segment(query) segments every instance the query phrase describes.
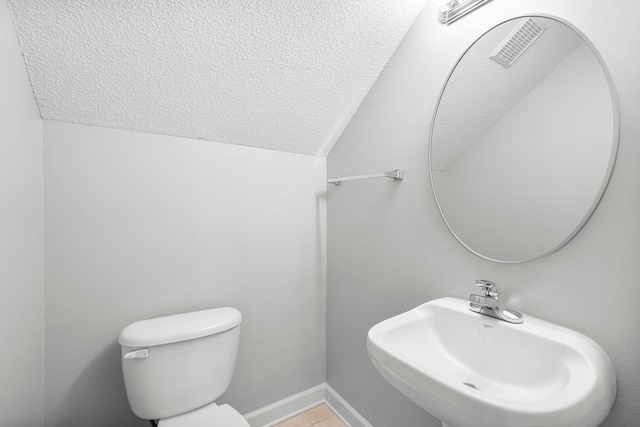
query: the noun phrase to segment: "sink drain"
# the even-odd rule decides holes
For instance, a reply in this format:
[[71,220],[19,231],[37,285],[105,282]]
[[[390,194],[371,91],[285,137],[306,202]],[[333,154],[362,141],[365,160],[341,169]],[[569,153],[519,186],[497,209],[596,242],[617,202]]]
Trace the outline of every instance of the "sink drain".
[[464,382],[466,383],[462,383],[465,385],[471,388],[476,389],[477,389],[476,385],[473,385],[475,384]]

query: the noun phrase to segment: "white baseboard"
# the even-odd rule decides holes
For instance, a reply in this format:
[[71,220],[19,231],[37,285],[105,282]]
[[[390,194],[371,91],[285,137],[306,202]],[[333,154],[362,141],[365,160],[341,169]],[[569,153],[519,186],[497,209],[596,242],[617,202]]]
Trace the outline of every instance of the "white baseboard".
[[301,392],[264,407],[243,416],[252,427],[270,427],[285,420],[314,407],[324,402],[325,390],[325,383]]
[[374,427],[361,415],[341,396],[331,387],[328,384],[324,383],[325,391],[325,401],[332,410],[348,427]]
[[326,403],[337,416],[349,427],[373,427],[367,421],[332,388],[328,384],[324,383],[286,398],[247,414],[244,417],[252,427],[271,427],[285,420],[323,403]]

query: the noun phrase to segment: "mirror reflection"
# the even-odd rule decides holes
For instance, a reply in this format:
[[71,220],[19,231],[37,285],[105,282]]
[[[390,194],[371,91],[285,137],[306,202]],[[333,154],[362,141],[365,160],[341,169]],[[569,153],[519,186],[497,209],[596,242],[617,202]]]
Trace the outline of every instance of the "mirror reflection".
[[560,21],[544,17],[522,17],[502,23],[485,34],[472,45],[455,66],[442,92],[433,122],[430,146],[430,167],[433,187],[439,207],[448,226],[461,243],[477,255],[500,262],[520,262],[535,259],[558,250],[576,234],[588,219],[602,196],[612,170],[617,144],[617,110],[609,79],[594,49],[574,30]]

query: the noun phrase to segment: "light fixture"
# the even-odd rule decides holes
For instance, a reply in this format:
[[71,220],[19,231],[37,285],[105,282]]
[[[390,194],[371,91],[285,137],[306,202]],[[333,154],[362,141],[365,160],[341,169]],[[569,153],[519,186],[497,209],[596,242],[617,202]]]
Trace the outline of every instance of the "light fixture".
[[445,24],[449,24],[468,13],[488,2],[492,0],[432,0],[435,4],[440,5],[438,16],[439,21]]

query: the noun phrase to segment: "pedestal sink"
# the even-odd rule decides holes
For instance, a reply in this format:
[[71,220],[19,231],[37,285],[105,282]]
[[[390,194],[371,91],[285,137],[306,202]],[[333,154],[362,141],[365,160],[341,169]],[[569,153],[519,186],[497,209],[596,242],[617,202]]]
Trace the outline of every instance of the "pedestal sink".
[[404,395],[451,427],[597,427],[609,412],[616,396],[616,381],[613,365],[605,351],[594,341],[580,333],[525,314],[523,324],[513,324],[470,311],[468,301],[455,298],[442,298],[423,304],[412,310],[381,322],[370,329],[367,341],[368,352],[373,363],[382,376]]

